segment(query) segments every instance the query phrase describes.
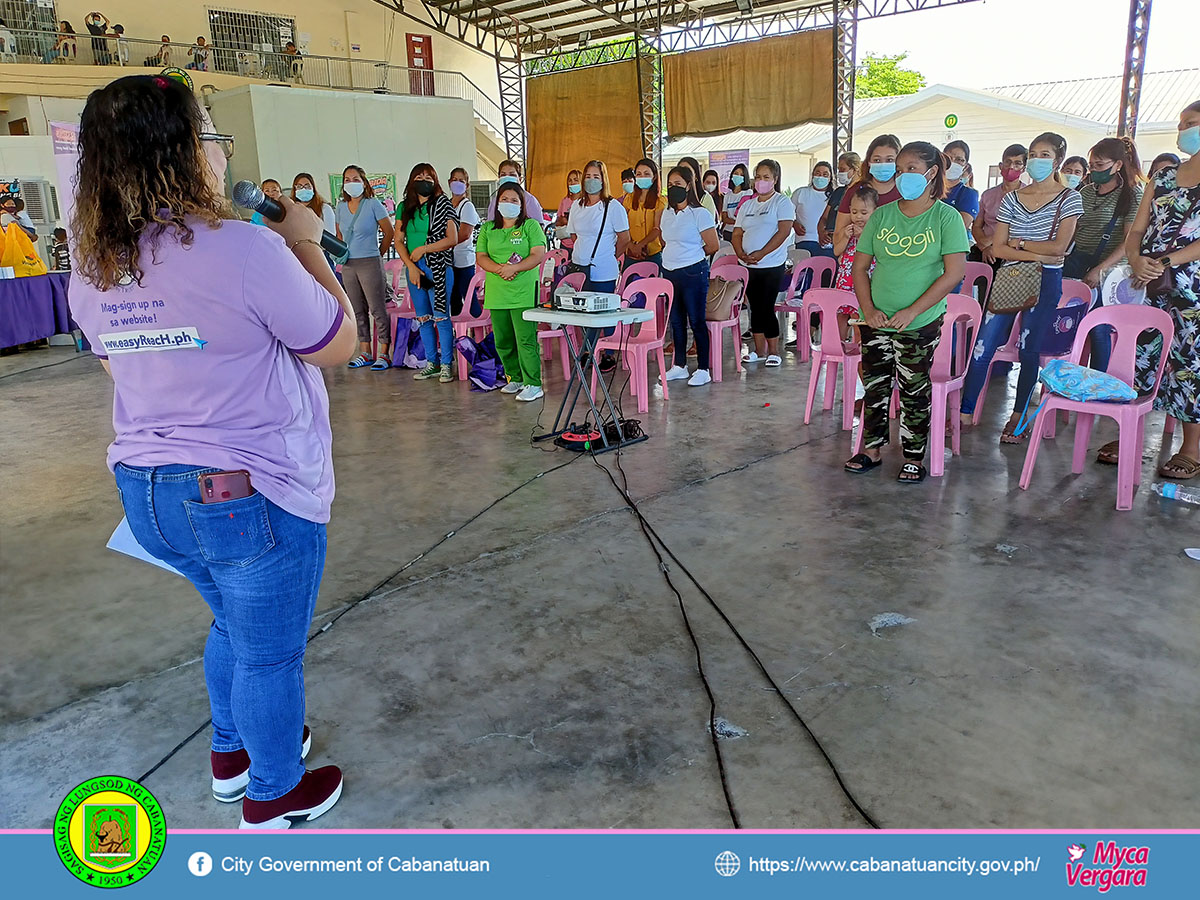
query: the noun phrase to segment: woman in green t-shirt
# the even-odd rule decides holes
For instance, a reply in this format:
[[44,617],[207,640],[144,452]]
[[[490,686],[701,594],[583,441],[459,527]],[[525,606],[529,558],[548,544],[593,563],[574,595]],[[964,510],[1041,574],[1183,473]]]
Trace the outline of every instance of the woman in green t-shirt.
[[865,387],[863,422],[864,450],[845,463],[846,471],[863,474],[881,464],[881,448],[889,439],[889,409],[893,380],[899,384],[901,440],[905,460],[898,477],[903,484],[923,482],[927,473],[923,464],[931,422],[932,387],[929,374],[947,306],[946,297],[963,279],[969,242],[963,220],[957,209],[939,201],[944,193],[945,156],[928,142],[912,142],[901,149],[896,161],[899,202],[879,206],[867,222],[858,242],[853,263],[853,281],[862,319],[862,376]]
[[517,395],[517,400],[529,402],[543,397],[536,323],[524,319],[522,312],[535,306],[538,292],[538,272],[546,250],[545,230],[525,213],[525,192],[516,184],[506,184],[499,190],[494,217],[482,226],[476,249],[477,267],[486,273],[484,289],[484,306],[490,311],[496,350],[509,381],[500,392]]

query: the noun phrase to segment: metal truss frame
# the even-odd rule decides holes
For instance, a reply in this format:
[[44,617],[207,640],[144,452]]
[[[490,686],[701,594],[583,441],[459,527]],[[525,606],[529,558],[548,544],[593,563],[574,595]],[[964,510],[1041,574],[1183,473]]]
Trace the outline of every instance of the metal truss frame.
[[858,3],[834,0],[833,15],[835,24],[833,66],[834,101],[832,135],[833,160],[852,150],[854,127],[853,117],[855,94]]
[[1136,133],[1147,50],[1152,0],[1130,0],[1130,10],[1128,27],[1127,48],[1121,91],[1121,106],[1118,125],[1118,135],[1134,138]]

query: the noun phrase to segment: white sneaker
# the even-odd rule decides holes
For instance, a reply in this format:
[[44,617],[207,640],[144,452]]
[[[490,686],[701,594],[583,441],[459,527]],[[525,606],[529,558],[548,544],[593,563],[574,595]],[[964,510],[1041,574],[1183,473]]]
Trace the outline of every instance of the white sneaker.
[[688,378],[690,373],[685,367],[674,365],[666,372],[665,379],[668,381],[686,379]]
[[510,381],[499,391],[503,394],[515,394],[523,390],[525,384],[518,382]]
[[708,384],[712,381],[709,371],[704,369],[697,369],[688,380],[688,386],[700,386]]
[[544,391],[542,387],[537,385],[526,385],[516,397],[517,401],[528,402],[540,399],[544,396]]

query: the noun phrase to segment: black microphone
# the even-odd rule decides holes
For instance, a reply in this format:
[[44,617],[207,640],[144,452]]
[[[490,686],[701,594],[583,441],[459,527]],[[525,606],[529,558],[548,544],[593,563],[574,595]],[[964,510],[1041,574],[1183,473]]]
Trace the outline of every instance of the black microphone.
[[[236,183],[232,192],[234,203],[243,208],[256,211],[265,218],[274,222],[284,221],[286,211],[282,204],[265,194],[257,184],[247,179]],[[340,258],[347,254],[348,248],[344,242],[328,232],[323,230],[320,240],[320,246],[333,257]]]

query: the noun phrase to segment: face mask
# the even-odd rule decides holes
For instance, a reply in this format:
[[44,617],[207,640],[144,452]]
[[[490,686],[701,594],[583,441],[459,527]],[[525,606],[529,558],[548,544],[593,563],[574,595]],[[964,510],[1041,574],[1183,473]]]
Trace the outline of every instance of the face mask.
[[687,198],[687,188],[680,186],[669,186],[667,193],[668,202],[673,206],[677,206],[685,202]]
[[[1065,180],[1068,187],[1074,189],[1078,188],[1082,181],[1082,176],[1071,174],[1065,176]],[[1110,179],[1107,178],[1103,180],[1106,182]]]
[[839,171],[836,176],[837,182],[839,186],[847,186],[850,182],[850,172],[843,172]]
[[624,182],[623,185],[624,192],[627,194],[632,194],[635,188],[633,183],[628,182]]
[[454,181],[450,183],[450,188],[453,195],[458,196],[466,195],[465,194],[467,190],[467,186],[464,182]]
[[644,190],[651,188],[654,179],[650,177],[639,177],[634,180],[637,188]]
[[898,176],[896,182],[897,189],[903,199],[911,201],[919,198],[926,192],[929,182],[926,174],[907,172]]
[[1200,126],[1193,126],[1179,132],[1177,143],[1178,149],[1189,156],[1194,156],[1200,153]]
[[431,197],[435,191],[435,186],[433,182],[421,180],[414,182],[414,188],[417,194],[422,197]]
[[875,180],[882,182],[887,182],[894,178],[896,171],[896,166],[894,162],[889,163],[874,163],[870,164],[869,169],[870,173]]
[[704,188],[705,192],[711,194],[715,194],[717,191],[717,185],[713,183],[705,183]]
[[1002,170],[1002,177],[1005,182],[1014,182],[1020,179],[1023,170],[1012,168],[1006,168]]
[[755,188],[758,194],[766,195],[770,193],[774,190],[775,184],[774,180],[764,179],[758,179],[755,183]]
[[1054,160],[1047,158],[1032,158],[1027,162],[1026,171],[1035,182],[1042,182],[1049,178],[1054,169]]
[[571,194],[579,194],[583,187],[579,184],[572,184],[568,186],[568,192]]
[[830,185],[830,178],[823,176],[814,176],[812,180],[812,184],[815,189],[819,191],[823,191]]
[[362,182],[345,182],[343,186],[344,191],[350,198],[357,198],[361,197],[364,191],[364,186]]
[[735,186],[740,187],[744,184],[745,180],[743,176],[739,175],[731,175],[730,179],[730,183]]
[[[1105,170],[1091,170],[1090,177],[1092,183],[1099,185],[1103,185],[1108,183],[1112,180],[1116,173],[1112,167]],[[1068,176],[1068,181],[1072,176]],[[1075,185],[1070,186],[1075,187]]]
[[519,215],[521,211],[520,205],[516,203],[506,202],[501,202],[497,204],[497,209],[501,216],[506,219],[516,219]]
[[589,194],[598,194],[602,191],[603,183],[600,178],[590,177],[592,178],[586,178],[583,183],[585,191]]
[[953,163],[946,169],[946,177],[951,181],[958,181],[963,175],[965,171],[965,166],[957,163]]
[[518,178],[513,175],[506,175],[498,178],[498,185],[514,184],[518,184]]
[[308,203],[314,198],[314,190],[310,188],[299,188],[294,191],[295,199],[302,203]]

